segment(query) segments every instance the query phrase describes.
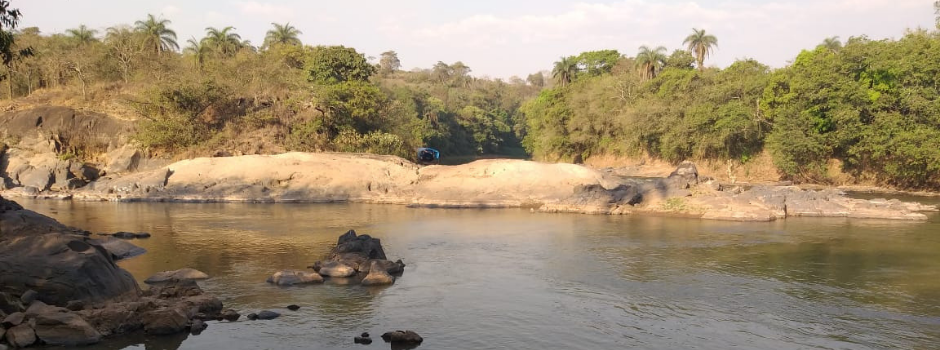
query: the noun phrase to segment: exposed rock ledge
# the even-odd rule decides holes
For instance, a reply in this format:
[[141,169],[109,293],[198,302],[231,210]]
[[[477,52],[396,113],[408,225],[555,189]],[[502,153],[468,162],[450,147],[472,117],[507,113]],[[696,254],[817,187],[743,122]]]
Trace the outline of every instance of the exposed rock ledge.
[[[684,162],[669,178],[648,180],[622,178],[579,165],[543,163],[504,159],[482,160],[460,166],[434,166],[420,167],[399,157],[334,153],[289,153],[285,154],[193,159],[181,161],[159,169],[120,176],[101,178],[80,189],[68,193],[80,200],[230,202],[347,202],[380,203],[433,207],[484,208],[526,207],[545,212],[566,212],[600,214],[660,213],[699,216],[703,218],[747,221],[772,220],[795,216],[822,216],[912,220],[927,219],[920,211],[933,211],[936,207],[893,201],[872,201],[852,199],[837,191],[804,191],[794,187],[733,188],[726,190],[713,181],[699,178],[694,164]],[[4,194],[36,194],[32,192],[15,189]]]

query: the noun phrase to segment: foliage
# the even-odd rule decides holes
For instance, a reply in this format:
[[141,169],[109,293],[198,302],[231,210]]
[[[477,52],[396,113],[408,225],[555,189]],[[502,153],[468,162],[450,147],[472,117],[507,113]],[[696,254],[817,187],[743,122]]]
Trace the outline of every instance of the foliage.
[[374,72],[375,68],[368,63],[364,55],[351,48],[347,48],[343,46],[319,46],[314,48],[309,52],[305,67],[309,75],[309,81],[322,84],[334,84],[349,81],[367,81]]
[[683,44],[687,45],[688,51],[695,56],[697,63],[698,70],[704,70],[704,59],[707,58],[714,48],[717,47],[717,39],[714,35],[706,34],[704,29],[698,30],[700,29],[693,28],[693,33],[684,39]]

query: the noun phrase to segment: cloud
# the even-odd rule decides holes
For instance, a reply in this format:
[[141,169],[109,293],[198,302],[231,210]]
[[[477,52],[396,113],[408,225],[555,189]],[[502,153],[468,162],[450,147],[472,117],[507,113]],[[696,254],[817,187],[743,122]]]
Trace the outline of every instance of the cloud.
[[260,16],[277,19],[289,19],[294,17],[295,11],[289,7],[268,3],[252,1],[243,1],[236,3],[239,10],[242,14]]
[[182,12],[180,8],[171,4],[164,7],[160,10],[160,13],[165,16],[172,16],[176,14],[178,14]]

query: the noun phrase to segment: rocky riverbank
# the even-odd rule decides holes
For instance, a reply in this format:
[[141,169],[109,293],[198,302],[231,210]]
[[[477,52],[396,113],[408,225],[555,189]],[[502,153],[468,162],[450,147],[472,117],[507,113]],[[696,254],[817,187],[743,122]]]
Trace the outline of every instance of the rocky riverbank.
[[[414,206],[460,208],[501,208],[522,207],[544,212],[560,212],[598,214],[650,213],[701,217],[707,219],[764,221],[803,216],[841,217],[904,220],[925,220],[924,211],[936,211],[936,207],[895,201],[851,199],[838,190],[804,190],[791,186],[726,187],[709,178],[700,178],[694,164],[684,163],[668,177],[655,179],[633,179],[573,164],[550,164],[519,160],[498,159],[482,160],[458,166],[419,166],[399,157],[340,153],[288,153],[276,155],[259,155],[191,159],[144,171],[134,171],[126,167],[116,174],[102,176],[77,189],[43,189],[24,185],[5,191],[5,195],[33,196],[82,200],[215,202],[345,202],[384,203]],[[131,156],[137,153],[124,150]]]

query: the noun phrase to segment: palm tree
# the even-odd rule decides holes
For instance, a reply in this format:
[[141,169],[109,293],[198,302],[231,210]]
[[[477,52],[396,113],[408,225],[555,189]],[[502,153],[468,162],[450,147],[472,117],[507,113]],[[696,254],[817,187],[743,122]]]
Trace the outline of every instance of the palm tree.
[[552,74],[554,78],[559,80],[562,84],[563,87],[572,82],[572,81],[579,70],[577,61],[574,57],[568,56],[570,57],[561,57],[560,61],[556,62],[553,69]]
[[144,34],[145,45],[158,55],[162,52],[169,51],[175,51],[180,48],[176,41],[177,37],[175,32],[167,27],[172,21],[165,19],[157,20],[154,15],[148,14],[147,20],[141,21],[135,21],[136,30]]
[[81,45],[85,45],[98,40],[95,36],[98,31],[93,29],[89,29],[86,25],[82,24],[78,28],[70,29],[66,30],[66,32],[71,38],[75,40]]
[[704,70],[704,60],[712,51],[717,45],[717,38],[713,35],[706,34],[704,29],[700,30],[693,27],[693,34],[689,35],[683,42],[684,45],[687,45],[688,49],[696,58],[699,71]]
[[302,45],[302,43],[298,36],[303,33],[295,27],[291,26],[289,22],[285,24],[270,23],[275,27],[268,31],[264,40],[263,46],[268,47],[274,44],[295,45]]
[[842,44],[838,36],[834,36],[825,39],[819,46],[828,50],[833,53],[837,52],[842,48]]
[[644,45],[639,48],[639,51],[636,57],[636,64],[640,71],[644,79],[650,79],[654,78],[658,70],[660,70],[664,65],[667,58],[666,53],[666,48],[662,46],[652,49]]
[[239,35],[233,31],[236,28],[229,26],[220,30],[216,28],[210,27],[206,27],[206,37],[202,39],[203,42],[214,50],[219,54],[227,56],[234,55],[238,50],[242,48],[244,44]]
[[184,49],[184,53],[193,55],[195,59],[196,66],[201,69],[204,64],[206,56],[211,50],[209,46],[205,42],[205,40],[200,41],[195,39],[195,37],[187,40],[188,46]]

